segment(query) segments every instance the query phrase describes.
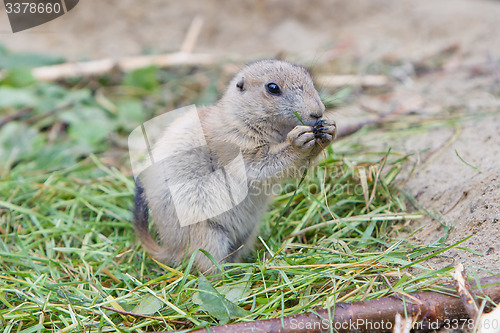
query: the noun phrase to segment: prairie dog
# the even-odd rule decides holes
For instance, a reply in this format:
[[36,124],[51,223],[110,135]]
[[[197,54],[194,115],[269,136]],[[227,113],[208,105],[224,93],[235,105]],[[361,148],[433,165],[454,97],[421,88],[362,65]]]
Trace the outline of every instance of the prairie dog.
[[[219,262],[238,262],[253,248],[260,221],[268,206],[272,194],[265,190],[287,178],[300,177],[302,168],[332,142],[336,134],[336,123],[329,123],[322,119],[325,109],[308,71],[303,67],[282,61],[264,60],[248,64],[233,78],[223,96],[215,105],[188,112],[171,124],[155,145],[153,150],[158,162],[140,174],[136,182],[137,187],[135,199],[134,227],[145,249],[158,260],[175,265],[180,264],[184,257],[189,258],[198,248],[207,251]],[[214,265],[205,254],[197,252],[195,261],[200,271],[208,271]],[[148,214],[150,210],[161,245],[154,240],[148,228]]]

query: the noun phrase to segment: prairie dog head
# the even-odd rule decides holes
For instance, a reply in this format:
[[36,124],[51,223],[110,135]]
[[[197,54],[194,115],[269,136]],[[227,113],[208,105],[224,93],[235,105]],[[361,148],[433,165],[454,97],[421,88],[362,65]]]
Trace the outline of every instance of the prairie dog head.
[[[273,60],[264,60],[249,64],[234,77],[221,100],[228,117],[259,132],[283,139],[295,126],[303,124],[311,126],[324,115],[325,108],[314,86],[310,73],[303,67],[283,61]],[[301,120],[297,117],[295,113],[299,115]]]

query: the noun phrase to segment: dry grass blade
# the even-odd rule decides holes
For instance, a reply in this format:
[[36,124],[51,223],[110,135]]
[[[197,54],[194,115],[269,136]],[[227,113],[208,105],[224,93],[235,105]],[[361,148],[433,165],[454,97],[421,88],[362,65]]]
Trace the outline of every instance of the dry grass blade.
[[180,51],[182,53],[191,53],[193,50],[195,46],[200,33],[203,26],[204,20],[202,16],[198,15],[192,21],[188,31],[184,40],[181,46]]

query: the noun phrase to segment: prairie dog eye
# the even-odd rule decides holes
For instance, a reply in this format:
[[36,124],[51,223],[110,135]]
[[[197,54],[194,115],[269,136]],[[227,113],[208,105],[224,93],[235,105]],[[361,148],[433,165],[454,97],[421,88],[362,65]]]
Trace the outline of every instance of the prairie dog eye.
[[265,85],[267,92],[273,95],[281,95],[282,92],[281,91],[280,87],[275,83],[272,82]]

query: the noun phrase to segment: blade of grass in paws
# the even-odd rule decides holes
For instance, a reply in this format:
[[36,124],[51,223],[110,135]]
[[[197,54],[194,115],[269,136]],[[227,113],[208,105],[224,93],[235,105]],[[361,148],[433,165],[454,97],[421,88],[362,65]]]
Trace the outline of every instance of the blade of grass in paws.
[[304,125],[305,125],[300,116],[298,113],[298,112],[295,111],[294,114],[303,126]]

